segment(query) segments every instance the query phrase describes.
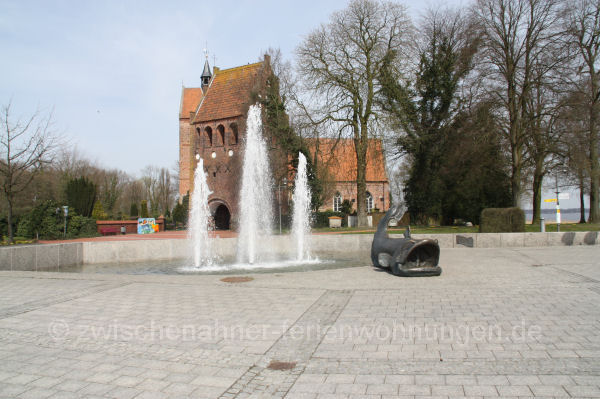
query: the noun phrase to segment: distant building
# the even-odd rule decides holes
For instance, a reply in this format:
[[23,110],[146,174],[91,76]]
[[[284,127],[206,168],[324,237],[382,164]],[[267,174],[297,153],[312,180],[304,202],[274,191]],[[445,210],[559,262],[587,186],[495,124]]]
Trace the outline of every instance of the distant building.
[[[246,133],[246,121],[248,108],[263,92],[267,80],[272,74],[269,56],[265,55],[264,61],[224,70],[214,67],[212,73],[207,59],[201,77],[201,87],[189,88],[183,86],[179,114],[179,194],[182,196],[193,191],[193,178],[199,156],[203,159],[207,182],[212,193],[209,197],[209,204],[217,229],[228,229],[235,226],[239,213],[239,193],[241,184],[242,148]],[[318,168],[326,168],[325,192],[330,194],[321,208],[339,210],[343,200],[348,198],[356,209],[356,158],[352,140],[341,140],[319,139],[317,160]],[[389,206],[389,184],[386,176],[381,141],[372,139],[368,152],[367,181],[367,210],[387,210]],[[268,138],[271,156],[279,166],[274,166],[274,174],[279,181],[290,172],[282,163],[287,162],[285,157],[276,156],[278,149],[276,139]],[[288,210],[287,202],[292,198],[289,191],[280,194],[284,215]],[[313,159],[316,140],[309,140]]]
[[265,56],[264,61],[234,68],[221,70],[215,67],[211,73],[207,59],[201,77],[202,85],[198,88],[182,88],[181,102],[179,116],[179,192],[182,196],[193,190],[193,177],[198,157],[203,158],[209,187],[213,192],[209,198],[209,206],[213,215],[217,229],[229,229],[231,222],[236,220],[239,213],[238,195],[240,186],[242,157],[240,144],[245,136],[245,127],[247,112],[252,99],[252,93],[259,93],[271,71],[269,56]]
[[[349,200],[353,209],[357,209],[357,187],[356,182],[357,162],[353,139],[318,139],[318,147],[315,140],[309,140],[310,151],[315,162],[315,149],[318,148],[316,162],[318,168],[325,168],[326,172],[322,174],[325,191],[325,198],[320,210],[330,210],[339,211],[344,200]],[[367,151],[366,186],[366,208],[369,213],[375,210],[386,211],[390,206],[389,182],[386,173],[384,153],[381,140],[371,139]]]

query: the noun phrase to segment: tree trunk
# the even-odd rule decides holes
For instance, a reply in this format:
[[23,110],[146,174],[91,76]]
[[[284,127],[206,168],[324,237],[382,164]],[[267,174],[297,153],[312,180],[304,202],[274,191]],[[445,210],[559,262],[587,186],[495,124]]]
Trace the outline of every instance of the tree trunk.
[[583,175],[579,177],[579,181],[580,201],[580,219],[579,223],[586,223],[585,214],[585,185]]
[[533,189],[533,209],[532,224],[539,224],[541,215],[541,204],[543,176],[543,172],[539,168],[537,164],[534,172]]
[[590,210],[588,222],[592,223],[596,223],[600,222],[600,190],[600,166],[598,158],[598,129],[597,125],[598,121],[599,102],[598,97],[600,95],[599,90],[598,73],[596,72],[594,62],[589,65],[591,81],[591,105],[589,109],[589,132],[590,136],[589,140],[590,148],[589,152],[590,164]]
[[512,164],[511,183],[512,207],[520,207],[521,187],[521,155],[518,147],[513,145],[512,152]]
[[600,167],[598,157],[598,130],[596,126],[597,120],[595,109],[598,107],[593,107],[590,117],[590,206],[589,223],[596,223],[600,222],[600,174]]
[[357,205],[358,227],[368,227],[366,204],[366,150],[363,150],[364,145],[358,139],[359,143],[355,143],[356,147],[357,163]]
[[8,197],[10,198],[7,198],[7,202],[8,206],[7,213],[8,243],[11,244],[13,243],[14,235],[12,223],[13,217],[13,211],[12,198]]

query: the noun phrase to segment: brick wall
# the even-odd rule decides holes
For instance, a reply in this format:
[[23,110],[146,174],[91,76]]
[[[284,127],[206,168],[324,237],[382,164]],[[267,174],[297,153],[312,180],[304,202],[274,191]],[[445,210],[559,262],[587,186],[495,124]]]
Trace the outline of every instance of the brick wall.
[[[234,227],[239,213],[239,192],[241,185],[241,172],[243,159],[242,148],[242,138],[246,135],[242,130],[244,125],[241,117],[193,125],[192,128],[197,135],[196,144],[196,152],[203,158],[205,171],[207,175],[207,183],[212,193],[209,197],[209,205],[213,211],[220,204],[226,205],[231,214]],[[212,138],[208,132],[212,132]]]
[[[356,182],[335,182],[333,183],[325,183],[334,185],[334,189],[331,190],[332,194],[328,199],[327,197],[324,203],[320,208],[319,211],[332,210],[333,208],[333,199],[337,190],[342,196],[342,201],[346,199],[350,200],[352,204],[353,210],[356,210],[356,199],[357,197]],[[373,197],[373,206],[384,212],[389,209],[389,182],[367,182],[367,191],[370,192]]]
[[179,192],[181,198],[190,190],[190,158],[191,154],[190,147],[190,129],[189,118],[180,118],[179,123]]

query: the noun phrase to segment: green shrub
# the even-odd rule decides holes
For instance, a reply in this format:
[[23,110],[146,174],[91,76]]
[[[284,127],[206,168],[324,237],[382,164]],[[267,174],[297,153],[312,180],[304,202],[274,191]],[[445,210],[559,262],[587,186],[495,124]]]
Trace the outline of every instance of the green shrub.
[[67,226],[67,238],[93,237],[98,235],[97,231],[96,222],[94,219],[85,217],[80,215],[75,215],[69,218]]
[[[17,229],[17,236],[31,239],[35,238],[46,239],[62,239],[64,236],[64,215],[63,210],[55,201],[45,201],[32,209],[21,217]],[[67,238],[89,237],[97,235],[95,220],[79,215],[74,212],[70,212],[67,222]]]
[[182,197],[181,203],[177,202],[173,210],[172,216],[173,222],[177,225],[178,223],[183,225],[187,224],[188,217],[189,211],[189,195],[187,194]]
[[342,223],[343,227],[346,223],[345,215],[341,212],[336,212],[329,210],[322,212],[316,212],[314,218],[313,227],[318,228],[325,227],[329,227],[329,217],[333,216],[337,216],[342,218]]
[[143,218],[147,218],[149,217],[149,213],[147,201],[146,200],[142,200],[141,203],[141,210],[140,217]]
[[106,220],[108,219],[108,215],[104,210],[102,203],[98,200],[94,205],[92,214],[92,218],[96,220]]
[[481,212],[480,225],[480,232],[484,233],[497,232],[525,232],[525,216],[523,210],[514,206],[513,208],[489,208],[485,209]]
[[39,204],[22,216],[17,226],[16,235],[27,238],[56,238],[62,233],[64,220],[63,211],[61,207],[54,201],[48,200]]
[[85,177],[72,179],[68,182],[65,190],[65,194],[67,199],[67,203],[71,209],[76,211],[79,214],[88,217],[92,214],[96,197],[96,185]]
[[342,201],[342,202],[340,211],[345,215],[350,215],[352,212],[352,203],[347,199],[346,199]]
[[130,207],[130,216],[133,217],[137,217],[139,216],[139,212],[138,207],[136,203],[132,203]]

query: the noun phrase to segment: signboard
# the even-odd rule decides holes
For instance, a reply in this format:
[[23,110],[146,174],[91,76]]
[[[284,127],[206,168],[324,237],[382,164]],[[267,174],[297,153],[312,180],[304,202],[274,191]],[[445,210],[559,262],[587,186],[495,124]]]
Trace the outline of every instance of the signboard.
[[555,198],[551,198],[553,199],[545,199],[544,202],[557,202],[557,199]]
[[558,195],[558,199],[561,200],[569,200],[570,198],[570,197],[568,192],[563,192],[565,193],[559,193]]
[[159,226],[155,223],[155,219],[153,218],[138,218],[137,231],[138,234],[151,234],[158,231]]

